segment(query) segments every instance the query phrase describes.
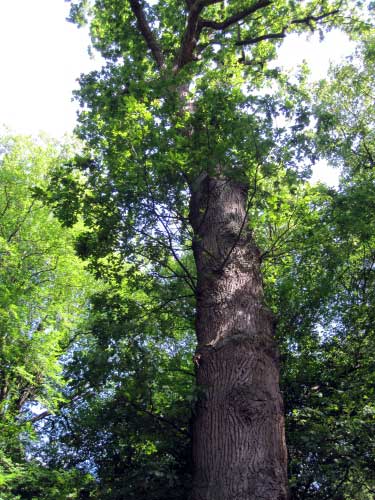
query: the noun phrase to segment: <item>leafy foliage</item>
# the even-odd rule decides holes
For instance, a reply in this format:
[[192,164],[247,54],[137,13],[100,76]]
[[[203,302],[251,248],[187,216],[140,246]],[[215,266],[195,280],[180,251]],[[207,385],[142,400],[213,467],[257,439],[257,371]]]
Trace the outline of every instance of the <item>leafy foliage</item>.
[[[7,498],[25,498],[23,489],[36,488],[35,493],[28,493],[27,498],[65,498],[62,487],[63,483],[74,479],[75,473],[49,472],[37,463],[25,461],[25,451],[34,434],[32,422],[39,419],[38,414],[56,411],[64,401],[62,390],[65,383],[60,359],[72,338],[74,328],[84,317],[84,309],[88,296],[87,284],[94,283],[74,253],[73,244],[74,232],[63,229],[50,210],[34,197],[33,188],[46,183],[46,174],[53,164],[62,161],[66,154],[63,147],[59,152],[57,145],[42,139],[37,143],[23,137],[6,137],[1,140],[0,177],[1,190],[0,209],[0,247],[1,263],[0,276],[0,441],[1,445],[0,468],[0,482]],[[52,487],[38,497],[36,484],[44,478]]]
[[[190,191],[202,172],[238,179],[249,186],[248,214],[262,253],[267,303],[276,312],[283,365],[282,380],[286,408],[292,499],[371,500],[375,489],[374,438],[374,276],[373,165],[373,41],[367,39],[361,64],[353,61],[334,71],[332,82],[321,82],[313,108],[318,124],[315,135],[310,114],[311,99],[304,67],[295,83],[268,67],[280,42],[291,31],[327,29],[343,24],[351,32],[364,28],[354,17],[352,2],[267,2],[163,2],[87,0],[72,3],[72,18],[79,24],[90,22],[93,44],[108,61],[103,69],[81,77],[77,98],[81,106],[79,133],[86,145],[81,155],[63,160],[50,145],[46,150],[14,138],[3,143],[0,175],[4,189],[0,207],[2,276],[1,301],[1,442],[6,453],[0,454],[0,485],[4,499],[43,498],[152,499],[187,499],[190,479],[190,419],[194,412],[193,320],[196,279],[191,248],[192,234],[188,219]],[[312,161],[324,156],[334,164],[345,167],[338,191],[305,183]],[[75,249],[107,283],[92,294],[90,314],[81,313],[87,297],[83,281],[91,282],[70,246],[75,235]],[[54,411],[35,432],[31,427],[36,402]],[[29,188],[52,207],[66,227],[62,228]],[[43,462],[25,460],[25,441],[30,453]],[[30,436],[44,436],[31,447]],[[81,230],[69,229],[82,220]]]
[[[195,26],[191,3],[97,2],[73,2],[72,17],[78,24],[89,20],[94,47],[108,60],[104,69],[81,77],[81,89],[75,94],[81,105],[78,133],[87,145],[83,156],[53,173],[54,184],[62,179],[66,184],[47,193],[47,198],[68,226],[82,213],[86,228],[76,244],[80,255],[91,260],[93,270],[111,279],[111,289],[98,298],[86,341],[80,346],[69,369],[74,383],[88,388],[88,393],[80,392],[80,406],[69,417],[83,437],[74,446],[64,433],[67,448],[86,450],[75,458],[96,465],[102,497],[117,498],[147,495],[137,487],[146,477],[156,498],[183,498],[181,476],[171,489],[160,490],[151,471],[158,456],[160,477],[165,477],[164,464],[175,473],[187,459],[176,455],[176,440],[168,433],[163,440],[155,423],[161,415],[183,430],[189,427],[177,410],[192,386],[183,384],[166,398],[162,393],[176,383],[166,376],[177,356],[166,356],[159,325],[162,315],[147,314],[147,330],[128,295],[142,288],[149,292],[147,309],[175,297],[177,288],[183,296],[195,291],[195,273],[191,255],[191,231],[188,223],[189,191],[202,172],[236,178],[249,185],[249,214],[263,254],[268,303],[279,316],[279,334],[283,359],[283,380],[286,403],[292,492],[296,498],[367,498],[372,486],[371,472],[373,455],[364,445],[371,442],[371,375],[358,369],[358,385],[351,385],[352,367],[357,365],[358,297],[363,271],[365,240],[355,232],[369,224],[361,224],[362,200],[356,187],[336,193],[323,187],[311,188],[301,181],[309,172],[310,161],[333,149],[337,164],[343,161],[343,145],[353,147],[353,137],[345,143],[332,136],[332,122],[320,118],[315,150],[309,113],[310,99],[303,72],[293,85],[276,70],[269,70],[267,64],[274,56],[277,45],[288,32],[345,25],[350,32],[364,26],[354,21],[353,4],[326,2],[256,2],[249,7],[241,2],[200,2]],[[168,349],[176,342],[179,308],[167,314]],[[179,353],[177,367],[191,370],[186,358]],[[190,299],[181,301],[190,318],[192,307]],[[332,86],[321,89],[334,104]],[[275,82],[279,92],[264,91],[269,82]],[[183,327],[191,347],[191,322]],[[107,453],[95,454],[95,443],[100,443]],[[336,113],[320,108],[319,116]],[[126,280],[120,273],[126,260]],[[142,418],[141,432],[135,422]],[[169,454],[174,464],[164,461]]]
[[91,316],[67,366],[67,374],[71,381],[67,389],[68,394],[74,394],[75,406],[65,408],[60,419],[51,421],[50,437],[55,436],[58,443],[51,460],[49,447],[45,459],[64,466],[75,466],[94,471],[99,481],[97,492],[98,498],[118,499],[125,498],[183,498],[188,488],[189,470],[189,422],[193,392],[191,316],[191,298],[176,296],[174,301],[161,302],[164,290],[147,277],[137,274],[125,276],[120,284],[112,283],[106,289],[94,296]]
[[317,90],[315,111],[318,119],[316,143],[318,152],[343,169],[338,191],[317,186],[308,199],[307,211],[302,211],[302,220],[287,244],[292,251],[281,256],[281,264],[272,273],[271,299],[279,314],[279,333],[283,342],[283,381],[288,420],[291,483],[293,498],[344,498],[371,499],[374,492],[374,369],[373,334],[374,224],[372,206],[374,175],[369,153],[373,144],[372,133],[374,122],[368,99],[373,93],[373,64],[370,57],[372,42],[370,38],[363,46],[356,59],[348,62],[343,67],[332,69],[332,81],[322,82]]

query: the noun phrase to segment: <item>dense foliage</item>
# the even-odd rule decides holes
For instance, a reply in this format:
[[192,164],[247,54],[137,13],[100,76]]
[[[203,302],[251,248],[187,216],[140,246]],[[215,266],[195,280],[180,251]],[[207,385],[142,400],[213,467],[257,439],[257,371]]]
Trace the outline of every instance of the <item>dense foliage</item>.
[[73,338],[75,326],[84,319],[84,308],[88,298],[89,284],[92,280],[75,254],[73,245],[74,233],[63,228],[48,208],[35,198],[33,189],[47,184],[47,172],[56,164],[66,159],[67,151],[44,139],[34,142],[30,139],[18,137],[3,137],[0,147],[0,181],[1,187],[0,210],[0,254],[1,258],[0,313],[0,486],[4,500],[20,498],[64,498],[74,487],[77,474],[73,471],[45,471],[38,461],[25,461],[25,454],[35,436],[32,424],[48,414],[58,411],[60,405],[66,403],[62,390],[65,384],[61,359]]
[[[330,79],[310,89],[303,70],[294,82],[266,66],[275,53],[275,46],[289,31],[326,24],[333,26],[348,20],[333,2],[265,3],[266,14],[239,25],[230,22],[224,38],[215,28],[224,14],[229,20],[243,3],[208,2],[206,23],[197,54],[177,51],[185,14],[183,5],[160,2],[145,12],[157,28],[163,56],[140,36],[131,7],[139,2],[100,2],[87,7],[88,2],[73,3],[72,16],[81,23],[89,15],[94,45],[108,60],[107,67],[83,77],[78,95],[82,108],[78,133],[87,143],[83,154],[72,157],[55,145],[42,146],[11,137],[2,142],[0,215],[1,243],[0,492],[3,500],[86,498],[109,500],[136,499],[160,500],[188,498],[190,487],[190,425],[197,396],[194,386],[194,312],[195,274],[188,217],[189,185],[202,170],[214,171],[219,163],[225,174],[250,183],[249,215],[262,255],[267,305],[276,313],[282,365],[282,386],[286,411],[291,497],[296,500],[371,500],[375,491],[375,381],[374,282],[375,278],[374,171],[374,41],[367,36],[354,59],[331,71]],[[338,189],[308,185],[310,163],[320,157],[343,170]],[[195,109],[177,113],[180,97],[178,87],[192,80],[189,90]],[[98,287],[74,254],[72,242],[75,235],[75,250],[104,281]],[[52,206],[65,227],[52,217],[44,202]],[[166,72],[177,64],[179,68],[171,79]],[[85,309],[90,288],[90,309]],[[359,29],[354,21],[347,29]],[[240,65],[241,57],[252,64]]]

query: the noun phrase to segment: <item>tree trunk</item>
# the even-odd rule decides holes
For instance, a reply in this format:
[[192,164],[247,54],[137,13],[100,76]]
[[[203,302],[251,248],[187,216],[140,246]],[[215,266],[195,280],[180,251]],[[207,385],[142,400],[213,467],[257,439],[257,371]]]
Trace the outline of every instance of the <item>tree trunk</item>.
[[194,469],[193,500],[283,500],[287,498],[286,459],[283,406],[279,388],[278,352],[274,339],[274,320],[272,314],[263,304],[263,292],[260,271],[260,254],[252,238],[247,219],[247,188],[239,183],[222,177],[211,177],[204,173],[197,181],[193,189],[190,211],[190,218],[195,234],[193,247],[198,276],[198,289],[196,327],[198,345],[195,359],[198,390],[198,401],[193,429],[193,457]]

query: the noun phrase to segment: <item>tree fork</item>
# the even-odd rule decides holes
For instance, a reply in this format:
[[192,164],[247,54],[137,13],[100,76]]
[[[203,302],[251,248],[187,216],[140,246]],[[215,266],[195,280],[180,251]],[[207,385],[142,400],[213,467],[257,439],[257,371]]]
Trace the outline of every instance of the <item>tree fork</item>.
[[278,352],[274,338],[274,319],[272,313],[263,305],[263,290],[260,269],[260,253],[254,242],[247,218],[247,186],[223,177],[212,177],[204,173],[193,186],[190,210],[190,220],[195,233],[193,248],[198,273],[196,330],[198,345],[195,358],[199,398],[193,428],[193,455],[194,471],[193,500],[285,500],[287,496],[287,459],[284,432],[283,404],[279,389],[279,373]]

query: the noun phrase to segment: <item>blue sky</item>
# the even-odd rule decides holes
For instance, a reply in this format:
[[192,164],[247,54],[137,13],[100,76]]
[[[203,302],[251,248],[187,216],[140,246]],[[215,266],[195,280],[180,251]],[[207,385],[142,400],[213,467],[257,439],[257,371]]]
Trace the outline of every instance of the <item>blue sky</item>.
[[[77,107],[72,101],[72,90],[77,87],[76,79],[80,75],[98,66],[99,62],[91,59],[88,54],[89,37],[87,30],[78,28],[65,20],[69,12],[69,4],[63,0],[0,0],[0,126],[5,125],[13,132],[36,135],[41,131],[59,139],[64,133],[70,133],[74,127]],[[324,42],[320,44],[316,35],[308,40],[294,36],[287,38],[280,51],[280,62],[292,70],[306,58],[312,69],[315,80],[325,76],[330,60],[337,61],[350,52],[351,46],[343,34],[330,33]],[[332,177],[338,177],[335,172]]]

